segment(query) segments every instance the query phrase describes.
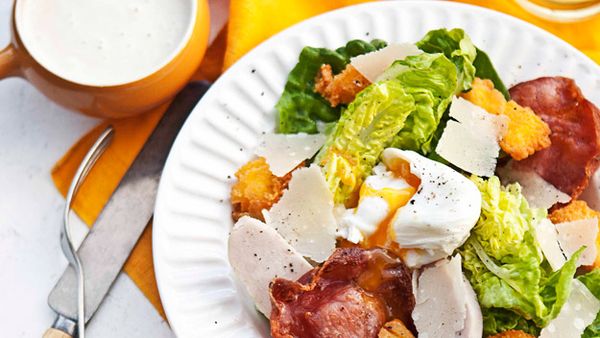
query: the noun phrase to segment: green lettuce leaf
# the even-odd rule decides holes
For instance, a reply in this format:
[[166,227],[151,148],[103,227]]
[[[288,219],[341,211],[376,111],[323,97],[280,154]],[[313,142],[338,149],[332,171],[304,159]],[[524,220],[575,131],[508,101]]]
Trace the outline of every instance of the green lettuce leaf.
[[577,252],[560,270],[553,272],[544,258],[535,236],[535,227],[540,220],[546,217],[546,210],[530,208],[522,194],[520,186],[516,184],[502,187],[497,176],[486,180],[476,177],[472,178],[482,193],[482,209],[480,218],[467,241],[460,250],[463,257],[463,267],[467,276],[478,296],[484,318],[484,334],[490,335],[513,329],[535,333],[548,324],[550,320],[556,317],[570,294],[571,282],[576,270],[576,262],[581,252]]
[[405,126],[395,137],[392,143],[392,147],[408,150],[413,150],[425,155],[429,154],[432,150],[432,140],[444,113],[450,103],[457,86],[457,72],[452,62],[442,54],[430,54],[425,53],[415,56],[409,56],[404,60],[396,61],[392,67],[402,66],[401,72],[397,70],[394,78],[404,86],[407,92],[415,98],[416,110],[407,118]]
[[[596,298],[600,299],[600,269],[596,269],[584,275],[578,277],[578,280],[582,282],[591,292]],[[600,312],[596,317],[592,324],[588,326],[581,337],[584,338],[591,338],[600,337]]]
[[314,92],[315,77],[322,64],[330,64],[335,75],[341,72],[349,62],[351,57],[367,53],[385,47],[386,43],[381,40],[374,40],[370,42],[359,40],[353,40],[335,51],[325,48],[304,47],[300,54],[299,60],[288,76],[284,91],[276,105],[276,109],[279,114],[278,129],[279,133],[289,134],[302,132],[311,133],[317,133],[317,121],[330,122],[335,121],[339,118],[341,106],[334,108],[319,94]]
[[498,74],[495,69],[489,57],[486,53],[481,50],[477,48],[477,55],[473,63],[476,69],[475,76],[484,79],[488,79],[492,81],[495,88],[502,93],[506,100],[510,100],[510,95],[506,87]]
[[325,144],[316,157],[316,162],[323,166],[326,180],[332,192],[336,203],[345,203],[357,190],[366,176],[371,173],[372,167],[378,162],[381,152],[388,146],[392,139],[402,128],[407,117],[415,108],[415,102],[413,98],[398,81],[390,80],[372,84],[359,93],[355,99],[343,113],[333,132],[329,135]]
[[499,308],[488,308],[483,314],[484,336],[488,335],[492,335],[511,330],[519,330],[537,337],[541,330],[531,321],[526,319],[512,311]]
[[442,53],[451,60],[455,64],[458,71],[458,86],[455,88],[457,93],[463,91],[469,90],[474,79],[476,70],[473,64],[477,54],[476,48],[473,44],[468,35],[461,29],[453,29],[451,30],[443,29],[429,31],[423,39],[416,43],[417,47],[427,53]]
[[[436,131],[440,129],[440,125],[451,99],[454,94],[470,89],[475,72],[473,62],[476,57],[476,49],[467,35],[460,29],[447,30],[442,29],[430,31],[417,45],[420,49],[426,52],[428,56],[443,54],[446,58],[434,58],[435,62],[431,64],[424,63],[428,58],[409,57],[402,61],[397,61],[383,74],[381,78],[396,78],[405,84],[417,102],[417,110],[409,116],[404,127],[392,143],[393,147],[416,151],[424,155],[428,155],[432,153],[437,142]],[[420,71],[404,72],[407,66]],[[451,63],[456,67],[451,72]]]

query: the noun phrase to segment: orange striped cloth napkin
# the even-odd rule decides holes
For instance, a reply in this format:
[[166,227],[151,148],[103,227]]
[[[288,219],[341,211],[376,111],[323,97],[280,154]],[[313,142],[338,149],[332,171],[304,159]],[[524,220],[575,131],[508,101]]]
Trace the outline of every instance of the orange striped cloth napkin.
[[[365,1],[365,0],[231,0],[229,23],[209,48],[195,79],[215,80],[223,71],[260,42],[281,30],[297,22],[315,15],[341,7]],[[164,105],[142,116],[110,122],[116,129],[115,137],[112,145],[99,161],[82,187],[73,208],[84,221],[91,226],[166,109]],[[576,23],[561,24],[544,21],[524,11],[512,1],[504,0],[459,0],[463,2],[490,8],[507,13],[533,23],[547,30],[569,42],[600,63],[600,35],[591,33],[600,32],[600,17]],[[151,238],[151,224],[143,234],[123,268],[164,318],[164,314],[156,286],[152,261]],[[96,127],[76,143],[56,164],[52,171],[52,178],[59,191],[64,195],[77,167],[88,149],[108,123],[108,121]]]

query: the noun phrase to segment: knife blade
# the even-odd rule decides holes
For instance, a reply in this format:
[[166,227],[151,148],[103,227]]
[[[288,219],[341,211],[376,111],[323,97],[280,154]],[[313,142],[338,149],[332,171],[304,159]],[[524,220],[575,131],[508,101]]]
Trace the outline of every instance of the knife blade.
[[[144,229],[152,217],[159,180],[166,159],[176,136],[192,109],[211,85],[207,82],[195,82],[187,85],[176,97],[121,181],[78,250],[83,266],[85,274],[85,322],[89,321],[96,311],[121,270]],[[72,267],[68,266],[48,297],[48,304],[59,316],[53,327],[72,334],[75,326],[72,322],[77,316],[76,292],[77,288],[76,276]]]

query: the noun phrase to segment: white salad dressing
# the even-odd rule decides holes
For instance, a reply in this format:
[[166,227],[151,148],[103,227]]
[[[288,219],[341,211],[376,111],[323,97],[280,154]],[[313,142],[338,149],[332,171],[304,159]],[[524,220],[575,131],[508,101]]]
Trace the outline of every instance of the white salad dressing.
[[57,76],[76,83],[95,86],[111,86],[130,83],[150,75],[164,66],[182,49],[191,33],[195,20],[197,2],[190,0],[45,0],[18,0],[16,8],[16,25],[24,44],[35,60]]

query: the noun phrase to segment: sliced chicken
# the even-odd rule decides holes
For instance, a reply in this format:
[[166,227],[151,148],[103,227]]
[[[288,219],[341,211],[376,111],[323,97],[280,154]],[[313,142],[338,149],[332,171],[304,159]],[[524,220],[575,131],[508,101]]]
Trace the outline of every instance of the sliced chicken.
[[273,279],[278,277],[292,279],[297,279],[312,269],[312,266],[271,227],[256,219],[244,215],[235,225],[229,237],[228,250],[229,261],[238,279],[243,283],[259,311],[269,318],[271,311],[271,304],[269,292],[269,285]]

